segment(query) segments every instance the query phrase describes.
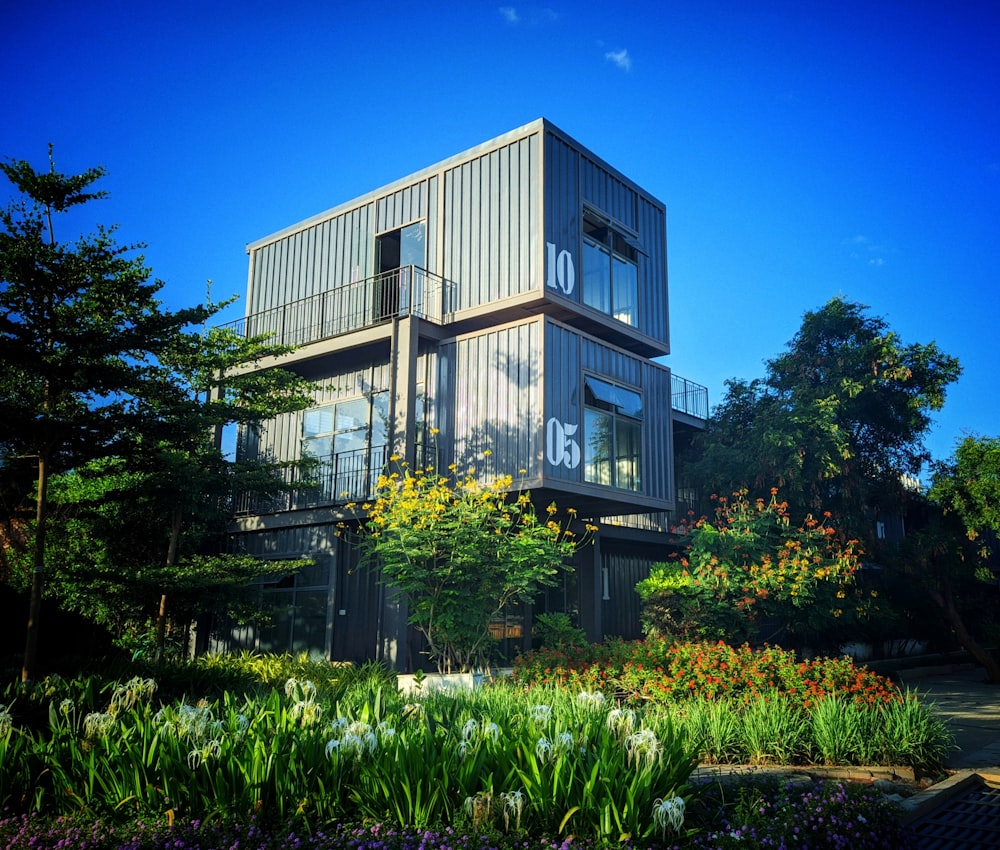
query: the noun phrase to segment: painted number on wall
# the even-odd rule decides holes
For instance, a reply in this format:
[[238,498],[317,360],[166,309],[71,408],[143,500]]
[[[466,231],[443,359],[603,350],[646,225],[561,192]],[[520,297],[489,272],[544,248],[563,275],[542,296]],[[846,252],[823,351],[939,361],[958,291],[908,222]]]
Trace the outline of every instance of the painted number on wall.
[[554,243],[547,242],[547,287],[560,290],[564,295],[569,295],[573,292],[575,284],[575,270],[572,256],[568,250],[557,251]]
[[570,469],[576,468],[581,460],[580,445],[571,437],[577,433],[579,425],[563,423],[553,417],[548,420],[546,433],[547,453],[548,462],[556,466],[563,465]]

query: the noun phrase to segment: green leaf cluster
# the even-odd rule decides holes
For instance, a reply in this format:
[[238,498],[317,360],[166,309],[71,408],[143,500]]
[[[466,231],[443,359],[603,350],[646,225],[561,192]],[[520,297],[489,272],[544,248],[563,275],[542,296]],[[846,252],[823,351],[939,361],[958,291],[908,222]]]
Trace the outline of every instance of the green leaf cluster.
[[380,564],[385,580],[407,596],[410,623],[425,637],[428,655],[441,671],[466,670],[482,664],[489,641],[489,623],[510,605],[531,600],[542,587],[553,584],[559,571],[565,567],[580,541],[569,527],[574,512],[557,523],[555,505],[548,506],[546,519],[539,518],[528,493],[511,493],[512,480],[508,475],[483,485],[472,475],[438,475],[432,470],[412,470],[405,468],[379,479],[377,496],[362,529],[361,544],[370,562]]

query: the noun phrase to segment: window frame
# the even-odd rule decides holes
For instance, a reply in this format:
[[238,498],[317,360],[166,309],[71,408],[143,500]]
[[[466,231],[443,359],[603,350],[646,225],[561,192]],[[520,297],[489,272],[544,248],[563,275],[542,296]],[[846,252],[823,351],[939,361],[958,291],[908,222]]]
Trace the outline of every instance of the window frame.
[[[641,320],[639,276],[640,256],[644,254],[638,242],[638,234],[625,226],[589,206],[584,206],[581,217],[581,248],[582,270],[581,303],[586,306],[629,327],[639,329]],[[623,292],[621,282],[616,274],[619,265],[632,269],[634,276],[627,283],[628,291],[622,300],[630,302],[624,310],[615,295]],[[607,266],[599,274],[600,291],[594,292],[592,282],[588,287],[595,270],[601,269],[592,259],[599,252]],[[603,238],[598,235],[599,230],[604,232]]]
[[[583,465],[583,480],[588,483],[634,493],[644,493],[645,421],[644,401],[641,389],[600,375],[584,372],[582,377],[584,461]],[[610,425],[609,434],[602,440],[607,456],[604,460],[594,455],[592,431],[597,416],[606,419]],[[634,445],[634,452],[622,452],[622,440]],[[599,464],[607,465],[607,475],[599,473]]]

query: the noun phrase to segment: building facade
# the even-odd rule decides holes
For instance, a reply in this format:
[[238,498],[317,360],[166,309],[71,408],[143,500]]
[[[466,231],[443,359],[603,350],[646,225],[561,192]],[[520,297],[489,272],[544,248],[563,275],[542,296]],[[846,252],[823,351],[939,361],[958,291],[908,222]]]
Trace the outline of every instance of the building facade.
[[[261,586],[262,603],[274,614],[266,630],[232,630],[227,643],[260,649],[306,651],[338,660],[382,659],[405,671],[420,665],[420,649],[406,625],[405,602],[386,589],[336,528],[359,519],[357,512],[392,456],[414,465],[473,467],[486,479],[511,473],[539,504],[571,507],[600,526],[594,546],[582,549],[560,587],[548,591],[535,610],[568,611],[593,640],[608,635],[639,636],[637,583],[667,551],[671,519],[678,511],[673,446],[708,418],[707,392],[655,360],[670,353],[665,205],[542,118],[459,155],[249,245],[248,311],[238,327],[247,334],[267,333],[297,349],[280,362],[321,384],[312,409],[276,418],[240,438],[240,452],[279,463],[311,458],[310,486],[269,502],[243,500],[231,530],[234,548],[275,560],[274,580]],[[529,641],[528,610],[495,625],[508,651]],[[293,575],[281,562],[306,556],[313,564]]]

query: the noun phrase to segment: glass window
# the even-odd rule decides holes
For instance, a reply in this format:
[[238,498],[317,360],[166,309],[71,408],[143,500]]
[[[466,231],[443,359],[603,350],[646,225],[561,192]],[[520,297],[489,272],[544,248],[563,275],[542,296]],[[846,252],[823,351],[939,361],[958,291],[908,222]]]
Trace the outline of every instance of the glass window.
[[[359,397],[322,405],[305,412],[303,417],[302,456],[316,461],[315,467],[309,470],[308,475],[317,482],[317,486],[309,490],[305,497],[306,501],[317,504],[364,499],[370,495],[374,476],[381,471],[386,437],[388,393],[375,393],[371,398]],[[374,407],[374,424],[370,424]]]
[[615,230],[607,223],[598,221],[594,215],[585,214],[583,232],[583,302],[587,305],[610,315],[621,322],[635,327],[638,323],[638,251],[633,239]]
[[642,443],[642,396],[635,391],[591,376],[585,376],[584,446],[584,477],[587,482],[636,491],[641,491]]

